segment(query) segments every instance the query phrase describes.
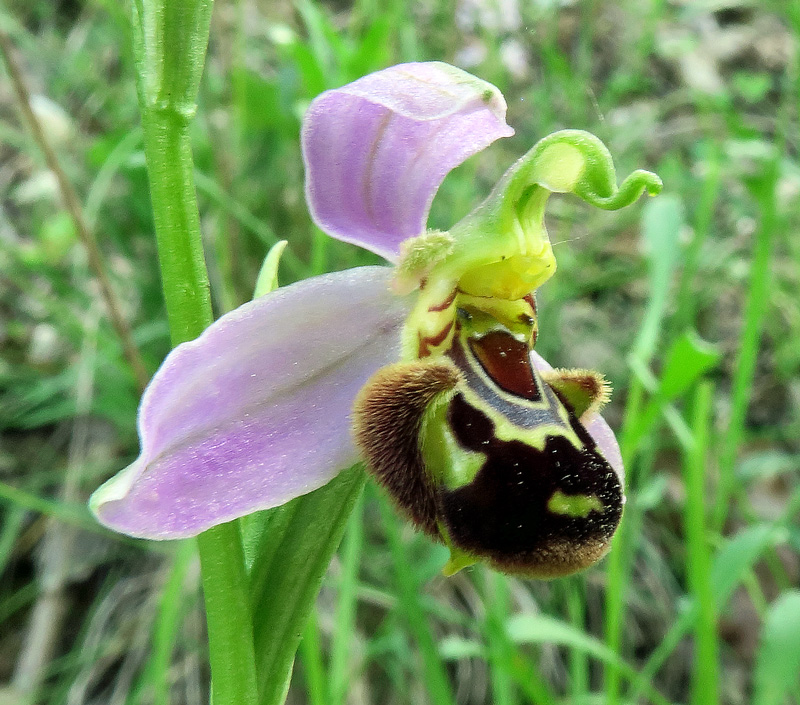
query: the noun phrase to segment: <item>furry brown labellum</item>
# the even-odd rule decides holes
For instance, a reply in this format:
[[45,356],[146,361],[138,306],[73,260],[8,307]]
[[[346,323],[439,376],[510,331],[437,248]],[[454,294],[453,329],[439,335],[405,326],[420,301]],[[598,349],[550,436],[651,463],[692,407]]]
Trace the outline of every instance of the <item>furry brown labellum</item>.
[[453,389],[461,376],[452,365],[432,363],[420,360],[409,363],[399,363],[380,369],[361,391],[355,403],[354,433],[369,468],[377,480],[388,492],[418,528],[435,537],[439,536],[437,525],[438,514],[436,484],[426,467],[419,443],[425,411],[437,398]]
[[553,370],[545,381],[530,361],[530,342],[494,321],[462,311],[452,346],[445,356],[392,365],[379,371],[364,387],[355,406],[355,435],[370,471],[417,527],[451,547],[456,568],[482,559],[502,572],[542,578],[566,575],[588,567],[604,556],[620,519],[624,502],[622,482],[578,418],[586,412],[593,412],[609,395],[603,378],[594,372]]

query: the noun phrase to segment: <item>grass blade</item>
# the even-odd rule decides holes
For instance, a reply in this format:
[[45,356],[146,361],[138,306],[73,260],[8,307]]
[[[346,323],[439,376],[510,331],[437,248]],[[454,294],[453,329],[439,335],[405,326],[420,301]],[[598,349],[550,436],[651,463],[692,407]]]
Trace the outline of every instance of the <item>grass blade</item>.
[[713,400],[713,389],[710,383],[700,384],[695,397],[694,424],[695,433],[694,447],[684,458],[684,469],[686,489],[685,518],[688,581],[698,605],[698,618],[695,625],[695,636],[696,650],[693,669],[691,701],[693,705],[716,705],[719,700],[719,674],[717,632],[717,607],[711,580],[709,534],[706,519],[705,485],[706,481],[706,461],[709,442],[711,409]]
[[401,537],[398,521],[387,501],[381,497],[380,507],[384,525],[392,556],[397,584],[399,607],[418,646],[423,669],[423,676],[431,702],[437,705],[456,705],[444,663],[440,657],[438,650],[420,599],[421,587],[411,568],[411,564]]
[[800,686],[800,590],[792,590],[784,593],[770,606],[764,622],[759,649],[757,653],[754,677],[754,705],[783,705],[787,692]]

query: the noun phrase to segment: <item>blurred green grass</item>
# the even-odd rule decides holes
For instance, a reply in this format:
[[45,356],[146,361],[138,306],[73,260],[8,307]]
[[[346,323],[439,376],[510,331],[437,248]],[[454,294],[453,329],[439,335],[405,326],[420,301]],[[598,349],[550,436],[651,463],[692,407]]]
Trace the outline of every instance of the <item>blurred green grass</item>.
[[[481,199],[506,167],[540,137],[562,127],[589,129],[607,142],[622,174],[643,165],[665,178],[665,196],[618,213],[597,213],[568,198],[553,201],[548,219],[560,273],[540,291],[540,352],[556,365],[602,369],[616,389],[607,413],[620,438],[630,482],[625,520],[609,559],[582,576],[544,584],[505,578],[478,568],[445,580],[443,550],[395,519],[373,486],[359,504],[307,627],[289,696],[290,703],[663,703],[784,705],[799,702],[800,438],[800,165],[798,161],[800,8],[779,2],[554,2],[296,3],[217,0],[194,138],[198,191],[216,312],[222,313],[249,299],[266,249],[283,237],[290,243],[281,266],[281,282],[375,261],[373,256],[325,237],[311,225],[305,206],[298,134],[303,109],[317,93],[401,60],[448,60],[498,85],[506,96],[515,136],[467,162],[448,178],[434,204],[431,226],[447,228]],[[199,703],[208,688],[196,563],[188,549],[130,541],[94,529],[83,501],[94,487],[136,456],[136,381],[104,309],[80,244],[35,142],[25,130],[4,72],[0,84],[0,683],[0,701],[30,695],[35,703]],[[125,7],[110,0],[12,1],[0,10],[0,25],[10,36],[48,134],[84,206],[146,366],[152,373],[169,349],[152,228]],[[59,613],[56,631],[37,628],[35,615]],[[65,537],[60,561],[48,549],[54,535]]]

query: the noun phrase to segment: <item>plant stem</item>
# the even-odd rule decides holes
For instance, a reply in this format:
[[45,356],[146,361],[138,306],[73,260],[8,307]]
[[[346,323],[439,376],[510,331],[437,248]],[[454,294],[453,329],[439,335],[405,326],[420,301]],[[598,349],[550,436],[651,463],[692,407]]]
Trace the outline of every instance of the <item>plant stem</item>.
[[195,338],[213,321],[207,272],[203,254],[193,174],[193,163],[189,135],[189,121],[184,115],[168,109],[155,107],[143,109],[144,141],[151,192],[152,205],[165,300],[172,342],[175,346]]
[[[173,345],[196,338],[212,320],[207,273],[203,256],[199,221],[193,177],[193,166],[189,135],[189,120],[180,112],[162,108],[145,108],[143,112],[145,150],[151,186],[151,194],[167,312]],[[257,693],[251,621],[242,547],[238,527],[227,524],[211,528],[198,537],[209,634],[213,697],[215,705],[242,705],[257,702]]]
[[213,705],[257,705],[258,697],[249,596],[241,539],[238,522],[234,521],[210,529],[199,535],[197,541],[201,559],[202,579],[206,608],[209,637],[209,655],[212,673]]
[[[134,48],[138,71],[138,87],[154,219],[167,313],[173,345],[196,338],[212,321],[208,277],[203,254],[194,180],[189,128],[195,109],[195,100],[207,48],[211,8],[210,0],[136,0],[133,5]],[[215,705],[256,705],[258,698],[251,613],[243,550],[238,524],[233,522],[209,529],[198,537],[208,629],[213,701]]]

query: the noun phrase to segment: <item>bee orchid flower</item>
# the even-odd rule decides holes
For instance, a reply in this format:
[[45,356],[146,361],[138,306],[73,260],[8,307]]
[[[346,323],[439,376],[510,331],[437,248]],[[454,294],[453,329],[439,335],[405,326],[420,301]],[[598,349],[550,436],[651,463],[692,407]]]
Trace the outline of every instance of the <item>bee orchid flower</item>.
[[313,219],[328,235],[378,253],[392,265],[362,267],[307,279],[258,298],[219,319],[196,340],[177,347],[167,358],[142,397],[138,421],[142,452],[136,461],[96,491],[90,505],[101,523],[127,534],[154,539],[183,538],[254,511],[277,506],[323,485],[360,459],[416,526],[452,549],[448,573],[481,558],[500,570],[542,577],[570,573],[593,563],[605,552],[623,508],[623,471],[614,435],[597,412],[609,394],[601,375],[588,370],[554,370],[532,350],[538,333],[534,291],[554,273],[556,264],[544,224],[544,205],[552,192],[571,193],[600,208],[617,209],[661,188],[657,176],[637,170],[617,186],[611,157],[599,139],[571,129],[548,136],[510,168],[484,203],[446,232],[425,230],[434,194],[449,171],[502,136],[514,134],[505,122],[506,104],[497,88],[445,63],[414,63],[395,66],[320,95],[308,108],[302,130],[308,204]]

